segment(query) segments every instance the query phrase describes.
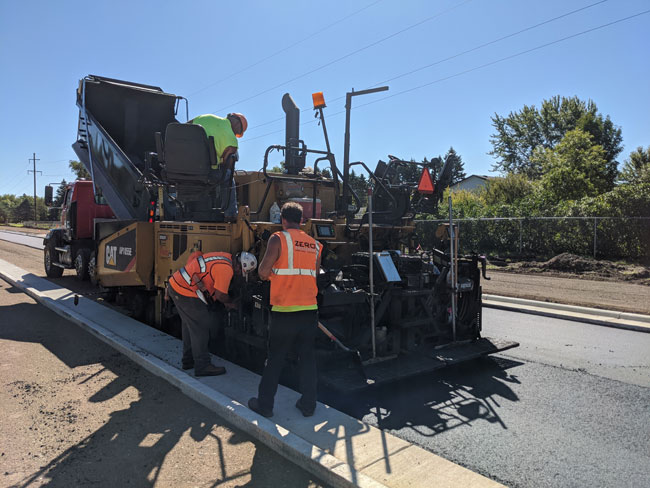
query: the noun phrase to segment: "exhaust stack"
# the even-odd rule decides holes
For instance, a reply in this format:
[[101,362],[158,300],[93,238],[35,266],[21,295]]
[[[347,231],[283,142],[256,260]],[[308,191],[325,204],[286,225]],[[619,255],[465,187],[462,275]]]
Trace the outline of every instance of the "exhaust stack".
[[282,99],[282,107],[286,115],[285,142],[286,150],[284,166],[288,174],[295,175],[299,174],[301,170],[305,168],[305,153],[298,149],[301,145],[299,134],[300,118],[300,110],[289,93],[285,93]]

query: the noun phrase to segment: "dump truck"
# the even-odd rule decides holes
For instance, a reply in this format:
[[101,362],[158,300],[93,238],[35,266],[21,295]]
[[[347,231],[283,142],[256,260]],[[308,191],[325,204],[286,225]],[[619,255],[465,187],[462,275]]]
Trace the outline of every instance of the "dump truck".
[[[66,185],[61,209],[60,226],[49,230],[44,239],[44,266],[46,274],[49,278],[57,278],[62,276],[64,269],[74,269],[79,279],[84,280],[90,277],[95,268],[95,238],[93,234],[96,222],[115,218],[110,206],[99,196],[93,190],[93,183],[88,180],[81,179]],[[53,188],[48,185],[45,189],[45,204],[51,207]]]
[[[450,179],[450,164],[432,177],[427,163],[414,163],[391,156],[371,170],[365,163],[349,161],[351,99],[387,88],[347,93],[344,161],[340,168],[330,146],[324,113],[326,107],[323,94],[314,94],[314,109],[323,131],[324,145],[316,150],[300,139],[300,110],[289,93],[281,99],[286,118],[285,142],[266,148],[261,171],[226,172],[217,166],[214,145],[201,126],[177,121],[177,114],[184,104],[187,121],[188,103],[186,98],[165,92],[158,87],[90,75],[81,80],[76,93],[79,110],[78,136],[72,148],[91,175],[94,195],[108,203],[116,218],[93,220],[93,277],[103,289],[123,298],[136,318],[176,335],[180,324],[172,302],[164,300],[164,290],[171,275],[182,266],[193,251],[251,252],[261,261],[270,235],[282,228],[272,217],[274,205],[294,200],[304,207],[304,221],[300,228],[322,244],[322,267],[317,277],[319,318],[327,332],[316,343],[320,383],[339,390],[354,390],[413,376],[517,346],[516,343],[482,337],[481,276],[485,277],[485,258],[457,255],[457,227],[453,223],[440,227],[441,250],[418,241],[414,216],[435,210]],[[222,312],[221,326],[213,329],[215,353],[253,369],[263,368],[270,317],[269,284],[254,276],[234,278],[230,293],[239,298],[237,310]],[[232,181],[236,183],[239,213],[235,222],[223,221]],[[368,172],[368,195],[359,195],[350,183],[353,168]],[[419,182],[404,182],[399,168],[414,164],[422,171]],[[283,173],[270,172],[272,156],[283,158]]]

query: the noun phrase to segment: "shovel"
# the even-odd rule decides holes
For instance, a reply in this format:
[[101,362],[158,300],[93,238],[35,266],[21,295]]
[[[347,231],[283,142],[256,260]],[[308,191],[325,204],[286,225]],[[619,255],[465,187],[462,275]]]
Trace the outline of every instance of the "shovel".
[[375,380],[368,378],[362,360],[361,355],[359,350],[355,350],[351,349],[346,346],[319,321],[318,324],[319,329],[331,340],[337,344],[341,349],[351,354],[353,358],[353,361],[358,368],[360,372],[364,378],[366,384],[371,385],[375,383]]

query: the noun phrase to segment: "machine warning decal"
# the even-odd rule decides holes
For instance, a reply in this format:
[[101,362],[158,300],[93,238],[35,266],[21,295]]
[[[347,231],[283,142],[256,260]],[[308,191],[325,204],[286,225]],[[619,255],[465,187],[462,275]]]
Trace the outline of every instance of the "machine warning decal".
[[136,253],[136,231],[134,229],[114,239],[105,245],[105,267],[111,269],[122,271],[129,271],[135,263]]

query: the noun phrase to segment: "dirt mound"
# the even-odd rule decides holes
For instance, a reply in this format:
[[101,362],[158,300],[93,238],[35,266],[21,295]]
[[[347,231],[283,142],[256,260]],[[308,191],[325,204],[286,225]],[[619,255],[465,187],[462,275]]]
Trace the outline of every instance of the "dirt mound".
[[562,253],[542,263],[536,263],[537,268],[568,272],[586,272],[590,271],[597,272],[601,272],[608,268],[618,269],[619,267],[609,262],[601,262],[594,259],[586,258],[568,253]]
[[645,285],[650,285],[650,268],[636,264],[615,262],[604,260],[598,260],[588,257],[584,257],[568,253],[562,253],[546,261],[540,262],[536,261],[510,262],[499,265],[490,260],[490,264],[494,264],[504,271],[519,273],[541,273],[551,276],[557,276],[576,277],[599,280],[633,282]]

